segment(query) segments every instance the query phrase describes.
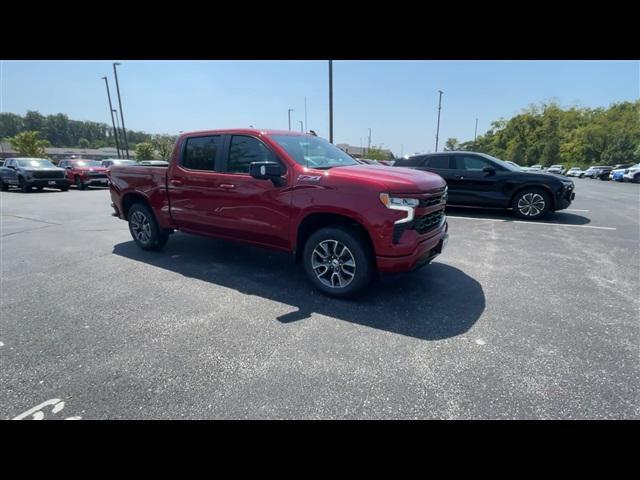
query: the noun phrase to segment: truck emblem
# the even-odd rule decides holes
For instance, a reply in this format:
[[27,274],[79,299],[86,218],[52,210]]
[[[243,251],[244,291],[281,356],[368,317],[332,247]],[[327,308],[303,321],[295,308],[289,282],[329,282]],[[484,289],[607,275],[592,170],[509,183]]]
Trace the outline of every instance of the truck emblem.
[[307,175],[299,175],[298,180],[301,181],[312,181],[316,182],[320,181],[321,176]]

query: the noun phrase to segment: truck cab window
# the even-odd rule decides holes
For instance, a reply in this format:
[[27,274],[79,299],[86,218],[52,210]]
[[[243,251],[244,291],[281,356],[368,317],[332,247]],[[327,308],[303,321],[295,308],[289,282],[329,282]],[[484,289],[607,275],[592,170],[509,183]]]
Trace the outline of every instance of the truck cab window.
[[214,135],[216,136],[195,137],[187,139],[181,164],[185,168],[197,170],[215,171],[215,162],[218,151],[220,147],[221,135]]
[[249,173],[249,167],[252,162],[258,162],[267,161],[280,163],[276,155],[270,150],[260,141],[253,137],[236,135],[231,138],[229,150],[229,155],[227,167],[227,172],[232,173]]

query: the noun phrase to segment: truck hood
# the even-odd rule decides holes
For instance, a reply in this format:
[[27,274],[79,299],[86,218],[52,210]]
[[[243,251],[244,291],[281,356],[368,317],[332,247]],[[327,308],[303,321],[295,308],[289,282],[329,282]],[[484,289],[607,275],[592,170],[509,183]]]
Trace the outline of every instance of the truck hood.
[[382,192],[397,193],[421,193],[442,188],[446,185],[444,179],[437,174],[399,167],[368,165],[361,164],[352,166],[337,167],[327,170],[321,170],[309,169],[309,172],[317,172],[329,179],[334,178],[357,182],[363,184],[368,184],[372,187]]
[[20,170],[25,172],[40,171],[64,171],[64,169],[57,167],[40,167],[30,166],[28,167],[19,167]]

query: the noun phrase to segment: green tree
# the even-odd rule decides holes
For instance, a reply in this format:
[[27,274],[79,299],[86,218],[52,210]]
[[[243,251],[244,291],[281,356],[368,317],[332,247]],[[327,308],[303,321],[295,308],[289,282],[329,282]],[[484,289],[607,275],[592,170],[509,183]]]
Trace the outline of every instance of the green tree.
[[170,159],[176,141],[176,137],[168,135],[155,135],[151,142],[158,155],[160,159],[167,161]]
[[85,149],[90,148],[90,141],[85,138],[80,138],[78,141],[78,146],[81,148]]
[[453,138],[449,138],[446,140],[444,149],[448,151],[452,151],[460,149],[459,148],[459,143],[457,139],[452,137]]
[[49,143],[39,138],[39,132],[31,131],[24,131],[8,139],[13,148],[21,155],[28,157],[44,158],[46,154],[45,149]]
[[383,150],[381,147],[373,146],[365,151],[365,158],[376,160],[389,160],[392,158],[392,154]]
[[141,142],[135,145],[135,157],[137,161],[155,159],[155,152],[154,148],[152,144],[148,142]]

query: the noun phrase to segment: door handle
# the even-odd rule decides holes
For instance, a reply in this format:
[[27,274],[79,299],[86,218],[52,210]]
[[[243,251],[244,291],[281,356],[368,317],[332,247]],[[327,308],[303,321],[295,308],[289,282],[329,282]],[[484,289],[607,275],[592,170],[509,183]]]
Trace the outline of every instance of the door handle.
[[171,182],[170,183],[175,186],[179,186],[182,185],[183,182],[181,180],[173,179],[169,181]]
[[235,187],[235,185],[233,184],[220,184],[220,187],[224,189],[234,189]]
[[459,179],[464,179],[464,177],[459,175],[455,175],[454,178]]

